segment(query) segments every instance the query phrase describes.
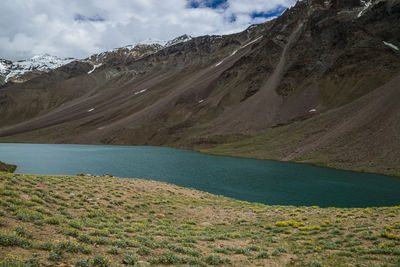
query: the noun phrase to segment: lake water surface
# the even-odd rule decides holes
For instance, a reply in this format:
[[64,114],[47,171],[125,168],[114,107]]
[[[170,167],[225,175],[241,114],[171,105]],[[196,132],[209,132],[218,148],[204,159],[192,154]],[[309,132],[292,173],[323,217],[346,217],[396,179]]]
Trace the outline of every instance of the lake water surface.
[[99,175],[110,174],[120,177],[128,177],[149,179],[166,182],[186,187],[190,187],[215,194],[232,197],[237,199],[274,205],[309,205],[345,207],[389,206],[400,205],[400,178],[391,177],[380,175],[341,171],[309,165],[228,157],[211,156],[191,151],[160,147],[138,146],[124,146],[24,144],[4,143],[0,145],[0,161],[18,165],[17,173],[61,175],[74,175],[80,173],[87,173]]

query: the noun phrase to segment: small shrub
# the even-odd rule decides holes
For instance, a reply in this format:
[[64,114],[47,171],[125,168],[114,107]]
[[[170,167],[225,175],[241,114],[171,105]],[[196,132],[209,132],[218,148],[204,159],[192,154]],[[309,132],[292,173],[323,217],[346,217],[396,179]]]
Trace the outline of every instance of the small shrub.
[[42,199],[41,199],[36,196],[34,196],[31,200],[31,201],[39,204],[43,204],[44,203]]
[[37,248],[40,250],[51,251],[53,247],[53,245],[50,241],[46,241],[44,242],[40,244],[39,244]]
[[67,222],[68,225],[72,227],[80,230],[82,229],[82,225],[80,224],[81,223],[75,220],[71,220]]
[[37,209],[36,207],[36,211],[48,216],[52,215],[52,212],[47,210],[42,207],[38,207]]
[[93,243],[91,238],[89,236],[85,235],[80,235],[77,239],[78,241],[89,244]]
[[282,246],[277,248],[272,252],[272,254],[270,255],[275,256],[280,256],[282,252],[283,253],[285,253],[288,251],[283,247]]
[[230,254],[230,250],[229,250],[226,248],[215,248],[214,247],[213,252],[225,254]]
[[46,218],[44,221],[45,223],[53,225],[60,225],[61,221],[61,218],[57,217],[48,217],[50,218]]
[[188,256],[181,258],[181,262],[184,264],[188,264],[190,266],[197,266],[201,267],[206,266],[205,262],[198,258],[196,258],[186,257]]
[[25,228],[21,226],[18,226],[14,228],[14,231],[19,235],[22,237],[28,238],[31,239],[33,238],[33,235],[25,230]]
[[76,261],[75,266],[76,267],[90,267],[90,261],[87,259],[78,259],[80,260]]
[[18,267],[22,266],[31,267],[39,267],[40,265],[39,258],[38,260],[37,256],[33,256],[32,258],[26,260],[22,260],[14,256],[10,255],[1,260],[0,263],[0,267]]
[[267,251],[264,251],[260,253],[256,256],[256,259],[268,259],[269,257],[269,255]]
[[110,241],[107,239],[103,237],[99,237],[91,240],[93,244],[94,243],[100,245],[106,245],[110,244]]
[[68,229],[62,229],[61,231],[64,235],[69,236],[71,236],[77,238],[79,236],[79,232],[75,229],[70,229],[66,228]]
[[165,252],[161,257],[157,258],[150,258],[149,261],[152,264],[177,264],[181,263],[181,258],[173,253],[174,252]]
[[247,247],[248,250],[253,251],[260,251],[260,247],[259,247],[255,245],[251,245]]
[[55,247],[54,249],[50,251],[49,256],[49,260],[52,261],[57,262],[63,259],[63,250],[59,247]]
[[112,243],[112,245],[116,246],[120,248],[126,248],[127,246],[127,242],[126,244],[125,240],[114,240]]
[[183,248],[182,246],[176,245],[170,245],[169,248],[170,250],[184,254],[190,255],[195,257],[199,257],[201,254],[201,252],[199,250]]
[[28,240],[19,236],[18,234],[13,233],[5,231],[6,232],[0,232],[0,245],[3,246],[17,246],[25,248],[29,248],[32,247],[32,243]]
[[90,266],[98,266],[105,267],[109,266],[111,262],[107,257],[96,254],[90,260]]
[[111,234],[107,231],[109,230],[96,230],[93,232],[89,234],[92,236],[100,236],[107,237]]
[[229,263],[230,263],[230,259],[226,258],[223,257],[217,254],[209,254],[205,259],[205,261],[207,264],[214,265]]
[[32,211],[24,208],[25,209],[18,209],[17,211],[16,218],[25,222],[34,222],[34,221],[43,219],[43,215],[40,213],[36,211]]
[[118,255],[120,253],[120,249],[117,247],[113,247],[111,248],[107,251],[109,254]]
[[180,239],[179,239],[176,241],[184,244],[197,243],[197,240],[193,238],[182,238]]
[[142,246],[138,249],[137,253],[142,256],[145,256],[150,254],[150,249],[144,246]]
[[352,257],[352,253],[348,251],[341,251],[336,254],[339,256],[341,256]]
[[238,247],[240,248],[233,248],[235,254],[237,254],[250,255],[250,250],[249,250],[246,248],[242,248]]
[[308,265],[308,267],[323,267],[323,265],[317,260],[312,260]]
[[63,241],[57,245],[57,248],[64,250],[68,252],[74,253],[78,253],[80,252],[84,254],[88,254],[91,252],[90,248],[87,248],[78,243],[74,241],[68,240],[64,240],[66,241]]
[[138,259],[134,253],[133,251],[126,251],[124,255],[123,256],[123,263],[132,265],[136,263],[138,260]]

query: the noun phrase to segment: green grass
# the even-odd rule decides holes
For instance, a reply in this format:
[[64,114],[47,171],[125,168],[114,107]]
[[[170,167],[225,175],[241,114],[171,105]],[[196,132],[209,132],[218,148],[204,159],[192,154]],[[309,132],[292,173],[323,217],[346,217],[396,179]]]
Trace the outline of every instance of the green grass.
[[0,173],[0,266],[32,266],[27,264],[58,265],[62,263],[75,266],[160,265],[204,266],[210,265],[255,266],[280,266],[290,260],[290,266],[321,266],[366,265],[395,266],[400,255],[400,207],[351,209],[285,206],[272,206],[235,200],[169,184],[143,180],[100,177],[49,176]]

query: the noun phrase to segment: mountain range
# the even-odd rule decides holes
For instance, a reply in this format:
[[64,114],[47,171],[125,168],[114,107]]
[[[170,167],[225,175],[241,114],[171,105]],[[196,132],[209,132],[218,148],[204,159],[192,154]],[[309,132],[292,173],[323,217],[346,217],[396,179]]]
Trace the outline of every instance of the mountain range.
[[105,62],[111,60],[112,57],[125,57],[123,58],[131,57],[136,58],[150,53],[154,53],[163,48],[174,45],[180,42],[184,42],[193,38],[185,34],[170,41],[154,40],[153,39],[145,40],[134,45],[129,45],[121,48],[117,48],[97,54],[92,55],[88,58],[82,60],[71,58],[67,58],[63,59],[56,56],[45,54],[38,55],[26,60],[21,60],[13,62],[5,59],[0,59],[0,85],[3,85],[8,82],[21,83],[38,76],[43,73],[58,68],[74,61],[87,62],[93,65],[93,70]]
[[208,153],[309,163],[343,169],[400,175],[400,26],[400,0],[373,0],[369,2],[357,0],[303,0],[287,10],[279,17],[265,23],[251,26],[242,32],[229,35],[192,37],[185,35],[168,42],[153,40],[93,55],[83,60],[61,59],[45,55],[21,62],[0,60],[0,142],[76,143],[91,144],[158,145],[195,149]]

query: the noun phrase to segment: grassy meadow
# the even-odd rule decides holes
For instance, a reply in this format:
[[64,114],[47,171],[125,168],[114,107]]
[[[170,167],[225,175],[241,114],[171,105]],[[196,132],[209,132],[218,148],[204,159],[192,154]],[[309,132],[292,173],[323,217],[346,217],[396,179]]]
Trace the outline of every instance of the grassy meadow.
[[7,173],[0,173],[0,266],[148,266],[152,265],[193,266],[311,266],[400,266],[400,206],[357,209],[281,206],[272,206],[235,200],[169,184],[145,180],[108,177],[27,175]]

